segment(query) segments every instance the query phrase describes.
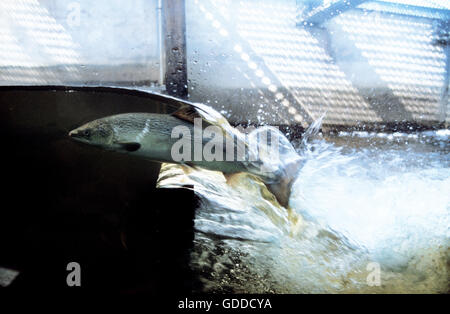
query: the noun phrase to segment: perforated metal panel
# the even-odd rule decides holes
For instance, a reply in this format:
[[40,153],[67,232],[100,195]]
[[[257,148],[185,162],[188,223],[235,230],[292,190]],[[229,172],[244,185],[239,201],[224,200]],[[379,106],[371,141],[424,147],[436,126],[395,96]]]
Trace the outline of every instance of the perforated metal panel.
[[306,29],[296,27],[296,13],[290,4],[284,1],[257,4],[257,1],[240,2],[238,30],[243,39],[247,40],[256,53],[262,57],[268,68],[275,74],[286,89],[295,96],[296,103],[281,101],[282,105],[288,107],[289,112],[295,117],[299,107],[305,109],[312,119],[317,119],[326,112],[325,123],[352,124],[356,121],[368,121],[372,122],[381,121],[374,111],[353,86],[322,46],[318,40]]
[[356,11],[344,13],[335,19],[335,23],[339,25],[342,31],[360,52],[361,56],[373,70],[380,81],[380,85],[386,88],[400,103],[413,120],[427,120],[436,121],[440,120],[441,96],[446,74],[446,55],[443,47],[433,44],[433,21],[426,19],[414,19],[404,16],[382,14],[370,15]]
[[[264,111],[273,110],[286,113],[283,117],[293,123],[309,123],[326,112],[325,124],[340,125],[353,125],[359,123],[409,122],[430,123],[443,122],[448,114],[445,86],[448,82],[447,59],[445,45],[440,44],[436,34],[441,30],[439,22],[450,16],[449,3],[442,1],[296,1],[292,0],[274,1],[212,1],[201,2],[211,4],[212,20],[223,17],[220,27],[220,33],[231,34],[226,40],[234,42],[236,62],[242,70],[241,62],[247,64],[245,73],[241,73],[251,84],[254,89],[266,91],[264,100],[260,105]],[[299,24],[299,7],[312,9],[310,17]],[[229,104],[233,112],[245,110]],[[217,34],[213,40],[221,40]],[[327,14],[319,14],[321,9]],[[224,81],[221,86],[228,87]]]

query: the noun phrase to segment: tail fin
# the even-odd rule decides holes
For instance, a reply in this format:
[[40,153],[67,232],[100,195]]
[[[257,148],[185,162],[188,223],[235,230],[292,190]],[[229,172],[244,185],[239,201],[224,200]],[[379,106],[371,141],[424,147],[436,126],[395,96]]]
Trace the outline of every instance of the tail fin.
[[268,188],[275,196],[280,204],[285,207],[288,207],[289,197],[290,197],[292,185],[302,165],[302,159],[297,153],[292,145],[288,140],[277,128],[266,126],[257,129],[249,134],[249,140],[250,154],[250,158],[246,165],[248,172],[258,176],[263,180]]
[[248,153],[246,160],[242,162],[248,172],[257,176],[263,180],[270,191],[274,194],[278,201],[282,206],[287,207],[291,190],[292,184],[301,166],[301,158],[287,139],[277,128],[266,126],[257,129],[250,133],[248,138],[230,125],[226,119],[219,113],[210,107],[202,104],[195,103],[183,105],[178,111],[172,114],[181,119],[187,120],[192,122],[194,118],[199,116],[208,123],[220,127],[226,137],[235,138],[238,146],[245,149]]
[[[276,197],[281,206],[287,207],[293,183],[303,165],[303,159],[297,153],[294,148],[288,140],[278,129],[271,127],[262,127],[250,133],[250,148],[252,143],[257,143],[257,149],[253,149],[257,152],[258,162],[250,165],[248,169],[249,172],[259,176],[265,182],[267,187]],[[308,127],[303,136],[301,148],[305,148],[308,140],[315,136],[320,131],[326,112],[324,112],[321,116]],[[260,137],[267,139],[269,133],[271,138],[276,138],[270,144],[258,142]]]
[[274,183],[266,183],[268,188],[276,197],[279,203],[283,206],[287,208],[289,204],[289,199],[291,194],[292,186],[303,164],[302,160],[299,159],[284,166],[283,175],[280,176],[278,181]]

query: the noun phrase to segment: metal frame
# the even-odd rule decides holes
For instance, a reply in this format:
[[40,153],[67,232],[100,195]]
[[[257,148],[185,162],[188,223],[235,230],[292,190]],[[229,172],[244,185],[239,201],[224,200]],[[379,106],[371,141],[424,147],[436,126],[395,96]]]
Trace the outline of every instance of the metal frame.
[[[333,3],[328,6],[318,5],[312,8],[301,18],[297,22],[297,26],[317,26],[322,24],[328,20],[341,14],[348,10],[353,9],[364,3],[374,4],[380,8],[378,9],[371,9],[371,11],[393,11],[398,14],[438,19],[446,19],[450,18],[450,10],[434,9],[426,7],[394,3],[386,1],[374,0],[340,0]],[[413,14],[418,12],[420,14]]]
[[354,8],[369,0],[342,0],[335,2],[326,7],[319,5],[313,8],[301,19],[297,21],[297,25],[300,26],[304,25],[304,23],[309,26],[315,26],[319,25],[332,18],[344,12]]
[[166,92],[170,95],[185,99],[188,95],[187,80],[186,40],[185,0],[162,0],[162,33],[164,37],[164,49],[165,53],[164,57],[165,63],[165,80]]

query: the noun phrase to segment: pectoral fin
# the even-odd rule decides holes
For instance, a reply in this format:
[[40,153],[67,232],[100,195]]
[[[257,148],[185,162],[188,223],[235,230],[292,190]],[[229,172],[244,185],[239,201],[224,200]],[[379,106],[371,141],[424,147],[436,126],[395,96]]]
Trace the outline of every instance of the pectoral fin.
[[120,146],[123,149],[129,152],[133,152],[139,150],[141,146],[141,144],[136,142],[117,142],[116,144]]

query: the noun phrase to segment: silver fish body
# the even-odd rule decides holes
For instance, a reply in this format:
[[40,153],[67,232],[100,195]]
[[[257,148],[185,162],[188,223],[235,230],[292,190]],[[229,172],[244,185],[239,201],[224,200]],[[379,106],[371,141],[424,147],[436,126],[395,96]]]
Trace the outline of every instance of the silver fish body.
[[[106,149],[132,154],[158,162],[180,163],[172,158],[172,149],[175,143],[181,139],[177,136],[172,136],[172,131],[176,128],[184,127],[189,130],[190,139],[188,135],[184,140],[189,141],[192,149],[190,158],[182,163],[211,170],[220,171],[224,173],[234,173],[246,171],[246,167],[242,162],[222,160],[218,161],[207,161],[203,159],[195,160],[194,151],[195,145],[200,144],[202,150],[206,143],[214,144],[214,141],[222,141],[222,139],[211,138],[204,135],[199,138],[195,136],[194,124],[189,122],[167,114],[145,113],[127,113],[107,117],[92,121],[70,132],[69,136],[75,140]],[[225,147],[227,146],[222,143],[223,151],[224,160],[226,154]]]
[[[245,155],[240,158],[230,158],[226,151],[230,147],[224,142],[231,139],[234,148],[231,156],[236,156],[237,146],[248,148],[252,157],[257,149],[249,149],[250,145],[242,133],[231,127],[226,119],[213,109],[205,105],[184,103],[179,110],[172,114],[140,113],[128,113],[111,116],[92,121],[70,132],[69,136],[75,140],[105,149],[137,155],[157,162],[179,163],[221,172],[226,175],[242,172],[247,172],[259,177],[276,197],[281,205],[287,208],[292,184],[302,164],[301,159],[287,139],[281,135],[281,147],[283,158],[274,160],[270,152],[266,150],[265,157],[252,159]],[[181,138],[177,135],[182,135],[183,140],[187,145],[188,157],[182,160],[174,159],[174,147]],[[203,158],[202,152],[206,144],[212,150],[222,150],[221,154],[222,158]],[[216,128],[216,133],[201,132],[212,126]],[[250,136],[258,137],[258,132],[253,132]],[[200,121],[204,123],[199,127],[195,124]]]

